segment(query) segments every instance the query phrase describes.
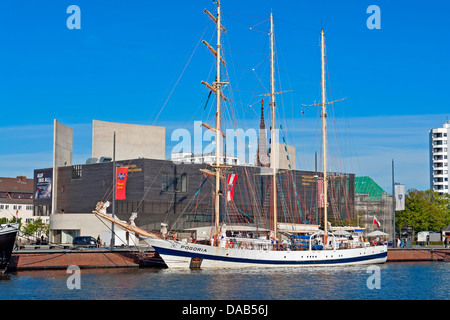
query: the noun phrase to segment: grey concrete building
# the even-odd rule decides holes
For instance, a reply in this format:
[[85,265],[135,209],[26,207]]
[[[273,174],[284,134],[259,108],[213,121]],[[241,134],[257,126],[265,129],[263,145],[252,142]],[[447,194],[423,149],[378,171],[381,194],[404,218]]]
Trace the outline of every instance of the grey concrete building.
[[104,157],[112,158],[113,154],[113,147],[114,132],[116,132],[116,159],[121,160],[141,158],[159,159],[161,160],[165,159],[165,127],[129,124],[93,120],[92,147],[92,158],[100,159]]

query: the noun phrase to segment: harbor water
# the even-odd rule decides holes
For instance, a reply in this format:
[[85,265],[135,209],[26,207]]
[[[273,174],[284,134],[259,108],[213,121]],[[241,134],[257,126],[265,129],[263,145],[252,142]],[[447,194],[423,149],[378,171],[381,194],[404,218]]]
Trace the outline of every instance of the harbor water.
[[443,262],[426,262],[410,263],[389,263],[371,266],[319,267],[265,269],[181,270],[154,268],[88,269],[80,269],[75,272],[68,270],[47,270],[23,271],[6,274],[0,277],[0,300],[28,300],[32,299],[45,300],[92,300],[97,299],[120,300],[132,299],[143,300],[319,300],[323,299],[330,300],[449,300],[450,264]]

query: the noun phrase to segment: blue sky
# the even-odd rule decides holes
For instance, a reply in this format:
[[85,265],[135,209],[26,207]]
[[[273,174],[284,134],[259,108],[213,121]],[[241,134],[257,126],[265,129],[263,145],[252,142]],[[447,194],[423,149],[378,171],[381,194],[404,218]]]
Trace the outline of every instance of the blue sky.
[[[406,188],[428,189],[428,129],[442,126],[450,112],[447,94],[450,83],[450,38],[447,19],[450,3],[446,1],[366,1],[222,0],[224,24],[227,30],[223,44],[227,66],[228,94],[235,113],[225,112],[224,125],[244,128],[258,126],[259,99],[255,95],[265,93],[268,86],[268,15],[273,12],[275,20],[277,91],[293,90],[279,97],[278,112],[288,143],[297,146],[297,169],[313,169],[313,153],[317,148],[317,109],[306,109],[301,114],[301,105],[320,100],[320,60],[319,35],[321,27],[325,27],[329,78],[328,99],[347,98],[344,102],[336,103],[330,113],[330,144],[335,143],[333,127],[335,122],[343,170],[360,175],[368,175],[391,193],[391,160],[395,160],[397,181],[406,184]],[[213,83],[213,56],[199,41],[215,42],[213,24],[203,12],[204,7],[214,13],[214,4],[210,0],[182,1],[85,1],[77,0],[15,1],[7,0],[2,3],[0,14],[0,102],[2,106],[0,129],[0,176],[32,175],[34,168],[52,167],[53,118],[74,129],[74,162],[83,163],[90,156],[92,120],[167,126],[167,151],[171,148],[170,135],[172,130],[182,127],[191,130],[195,119],[214,124],[212,102],[204,109],[208,92],[200,83],[201,79]],[[69,30],[66,25],[67,7],[74,4],[81,8],[81,30]],[[368,5],[377,4],[381,10],[381,30],[369,30],[366,25]]]

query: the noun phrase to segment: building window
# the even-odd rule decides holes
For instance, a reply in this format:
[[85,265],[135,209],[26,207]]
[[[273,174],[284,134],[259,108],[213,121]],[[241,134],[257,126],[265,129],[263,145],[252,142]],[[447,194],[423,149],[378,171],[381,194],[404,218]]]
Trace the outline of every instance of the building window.
[[172,192],[174,192],[178,183],[178,179],[173,175],[169,175],[168,178],[168,187],[167,191]]
[[82,177],[82,165],[76,165],[72,166],[72,179],[81,179]]
[[187,191],[187,176],[186,174],[182,174],[181,177],[181,184],[180,189],[181,187],[181,192],[186,193]]
[[187,191],[187,177],[186,173],[181,175],[162,175],[162,191],[171,192],[179,192],[186,193]]
[[167,191],[167,175],[163,175],[162,178],[162,191]]

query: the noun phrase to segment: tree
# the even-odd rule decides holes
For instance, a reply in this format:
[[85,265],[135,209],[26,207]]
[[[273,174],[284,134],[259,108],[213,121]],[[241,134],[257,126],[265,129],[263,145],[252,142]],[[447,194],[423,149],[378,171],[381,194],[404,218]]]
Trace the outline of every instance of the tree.
[[396,225],[397,229],[401,229],[403,227],[408,225],[413,227],[416,233],[422,231],[431,231],[440,232],[442,228],[443,228],[450,223],[450,196],[446,195],[442,196],[432,190],[420,191],[411,188],[406,196],[405,201],[405,210],[397,212],[396,217]]
[[48,225],[43,222],[41,218],[39,218],[31,222],[29,222],[23,227],[22,232],[26,235],[37,237],[39,233],[40,234],[47,234],[48,232]]

